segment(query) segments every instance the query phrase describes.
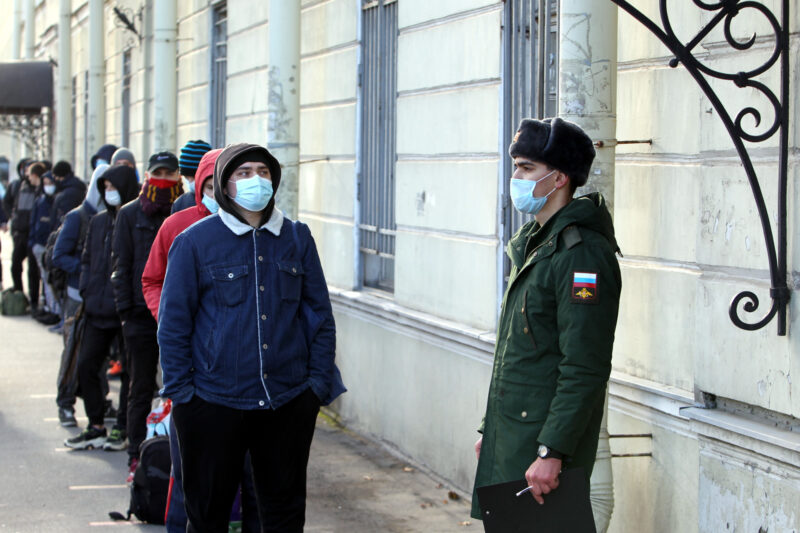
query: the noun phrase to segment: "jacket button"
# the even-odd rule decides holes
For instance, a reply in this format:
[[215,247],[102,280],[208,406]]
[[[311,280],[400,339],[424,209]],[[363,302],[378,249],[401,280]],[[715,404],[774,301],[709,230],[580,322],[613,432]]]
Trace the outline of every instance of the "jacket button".
[[538,256],[538,251],[537,251],[533,253],[533,256],[534,258]]
[[259,401],[259,406],[264,406],[265,402],[262,400],[263,401]]
[[523,331],[526,335],[529,331],[529,330],[526,326],[524,329],[523,327]]
[[235,276],[234,275],[233,273],[228,273],[228,278],[231,279]]
[[267,318],[268,317],[264,314],[262,314],[261,317],[262,320],[266,320]]
[[292,273],[296,273],[296,269],[294,266],[292,269]]
[[258,256],[258,261],[261,262],[263,261],[263,256]]
[[268,349],[268,344],[264,343],[263,345],[262,343],[262,347],[264,350]]
[[265,289],[265,288],[262,284],[260,287],[259,285],[259,289],[262,293]]
[[548,242],[547,245],[549,246],[553,246],[553,242],[552,240]]
[[521,312],[523,313],[525,312],[525,308],[524,305],[521,309]]
[[524,418],[528,417],[527,416],[527,411],[522,411],[521,413],[521,417]]
[[269,374],[265,373],[264,372],[263,377],[265,380],[268,379],[268,375]]

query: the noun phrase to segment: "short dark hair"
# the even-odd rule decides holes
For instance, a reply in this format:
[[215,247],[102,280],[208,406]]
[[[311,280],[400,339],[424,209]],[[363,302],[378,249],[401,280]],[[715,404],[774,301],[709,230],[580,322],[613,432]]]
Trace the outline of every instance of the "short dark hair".
[[62,160],[56,163],[52,170],[54,176],[65,177],[72,174],[72,168],[69,162]]
[[40,177],[47,171],[46,167],[43,162],[38,161],[31,164],[27,169],[30,173],[35,174]]

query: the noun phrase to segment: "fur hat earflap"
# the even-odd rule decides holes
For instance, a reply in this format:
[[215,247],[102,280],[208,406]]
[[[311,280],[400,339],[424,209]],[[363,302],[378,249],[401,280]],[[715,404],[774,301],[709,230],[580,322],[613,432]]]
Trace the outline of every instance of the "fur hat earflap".
[[533,119],[523,119],[520,124],[509,148],[509,156],[514,157],[521,156],[545,163],[554,168],[568,175],[576,187],[583,186],[587,181],[590,169],[596,153],[592,140],[578,125],[557,117],[550,119],[539,120]]

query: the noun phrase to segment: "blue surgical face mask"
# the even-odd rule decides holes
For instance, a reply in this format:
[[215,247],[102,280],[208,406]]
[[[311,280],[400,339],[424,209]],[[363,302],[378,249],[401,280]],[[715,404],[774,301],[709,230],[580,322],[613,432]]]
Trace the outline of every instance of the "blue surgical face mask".
[[195,193],[195,182],[193,181],[189,181],[186,177],[182,177],[184,188],[188,191],[192,193]]
[[235,197],[232,197],[233,201],[243,208],[250,211],[257,212],[262,211],[268,204],[273,194],[273,188],[270,180],[256,176],[240,180],[234,183],[237,191]]
[[202,203],[212,214],[216,214],[219,208],[219,206],[215,199],[211,197],[204,194],[202,198]]
[[533,197],[533,191],[538,183],[553,174],[557,170],[554,170],[543,177],[536,181],[530,180],[516,179],[512,178],[510,184],[510,193],[513,205],[520,211],[527,214],[534,215],[541,211],[545,204],[549,195],[556,190],[556,187],[543,197]]
[[43,189],[46,195],[50,196],[54,194],[56,191],[56,185],[52,184],[50,185],[45,185],[44,184]]
[[104,199],[107,205],[112,206],[119,206],[121,203],[121,197],[119,191],[115,190],[111,191],[105,191],[104,195]]

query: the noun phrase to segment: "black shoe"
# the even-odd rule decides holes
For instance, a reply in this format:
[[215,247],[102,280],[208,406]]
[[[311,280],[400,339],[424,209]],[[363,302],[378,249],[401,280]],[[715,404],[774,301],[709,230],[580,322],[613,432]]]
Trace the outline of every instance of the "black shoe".
[[67,408],[59,408],[58,412],[60,424],[64,427],[73,427],[77,426],[77,422],[74,414],[74,410]]
[[94,427],[89,427],[75,437],[64,440],[64,446],[74,449],[98,449],[102,448],[107,438],[107,432],[105,428],[101,429],[98,429]]
[[47,326],[51,326],[59,323],[61,319],[60,316],[54,313],[44,312],[34,317],[40,323]]

